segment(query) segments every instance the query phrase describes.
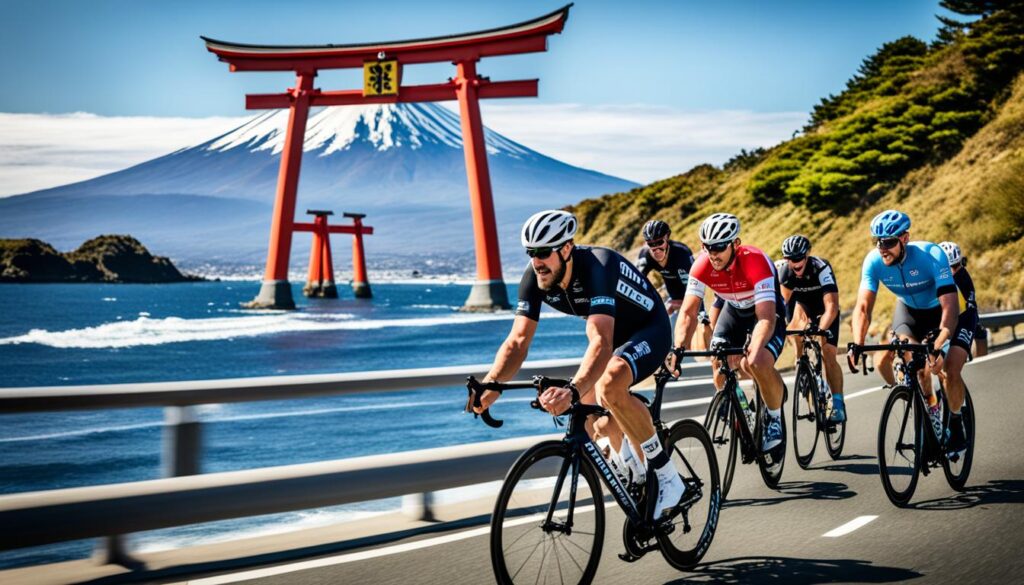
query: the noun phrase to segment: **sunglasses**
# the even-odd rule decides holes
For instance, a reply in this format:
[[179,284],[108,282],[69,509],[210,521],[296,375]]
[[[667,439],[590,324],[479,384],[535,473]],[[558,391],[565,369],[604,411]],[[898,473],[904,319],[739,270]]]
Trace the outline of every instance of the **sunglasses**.
[[666,238],[662,238],[657,240],[649,240],[645,242],[649,248],[659,248],[666,243]]
[[733,242],[723,242],[725,243],[707,244],[703,244],[703,248],[707,251],[713,253],[718,253],[722,252],[728,248]]
[[542,260],[546,259],[557,249],[553,247],[539,247],[537,248],[526,248],[526,254],[531,258],[536,258]]
[[797,257],[787,257],[786,259],[791,262],[795,264],[798,264],[802,262],[806,259],[806,256],[799,256]]
[[874,244],[877,248],[887,250],[892,248],[896,246],[900,241],[898,237],[890,237],[886,238],[874,238],[873,241]]

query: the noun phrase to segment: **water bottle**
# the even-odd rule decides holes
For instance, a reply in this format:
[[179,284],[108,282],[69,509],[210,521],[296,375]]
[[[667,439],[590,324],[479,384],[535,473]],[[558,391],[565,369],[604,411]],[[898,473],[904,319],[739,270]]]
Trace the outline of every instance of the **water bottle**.
[[745,416],[748,428],[753,432],[755,421],[755,416],[749,406],[745,393],[741,387],[737,383],[736,390],[737,396],[740,403],[741,409]]

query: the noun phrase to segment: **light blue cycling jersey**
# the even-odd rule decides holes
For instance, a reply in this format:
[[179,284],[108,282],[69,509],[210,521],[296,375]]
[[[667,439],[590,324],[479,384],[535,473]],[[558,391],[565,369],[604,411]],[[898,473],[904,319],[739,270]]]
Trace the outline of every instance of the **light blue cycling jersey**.
[[938,296],[947,292],[957,292],[944,251],[936,244],[924,241],[914,241],[906,246],[903,260],[890,266],[886,266],[878,249],[870,251],[864,259],[860,288],[878,292],[879,280],[887,286],[904,304],[913,309],[929,309],[939,306]]

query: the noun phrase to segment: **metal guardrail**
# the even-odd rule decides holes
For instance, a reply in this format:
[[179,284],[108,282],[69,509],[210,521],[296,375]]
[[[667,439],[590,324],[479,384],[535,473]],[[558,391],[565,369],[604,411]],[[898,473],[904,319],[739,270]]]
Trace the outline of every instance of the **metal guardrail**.
[[[83,538],[100,537],[181,525],[355,502],[438,490],[500,479],[516,456],[528,446],[546,437],[529,437],[469,445],[331,461],[196,476],[200,444],[194,404],[281,399],[461,385],[467,375],[480,375],[487,365],[289,377],[68,387],[0,389],[0,413],[154,406],[168,406],[164,464],[168,474],[188,476],[129,483],[16,494],[0,497],[0,549],[17,548]],[[547,360],[524,363],[521,378],[538,373],[564,377],[574,373],[579,360]],[[981,324],[992,329],[1024,323],[1024,310],[982,315]],[[708,368],[707,362],[685,365],[693,374]],[[108,546],[119,548],[115,539]]]

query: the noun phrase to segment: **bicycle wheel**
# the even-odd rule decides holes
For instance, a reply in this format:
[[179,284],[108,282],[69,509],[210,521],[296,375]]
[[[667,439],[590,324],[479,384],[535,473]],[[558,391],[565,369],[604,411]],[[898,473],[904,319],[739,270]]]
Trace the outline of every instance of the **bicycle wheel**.
[[924,414],[913,394],[912,390],[906,386],[899,385],[893,388],[886,401],[882,411],[878,434],[878,458],[880,478],[886,494],[892,503],[901,507],[906,505],[913,495],[919,476],[921,461],[921,444]]
[[831,423],[827,421],[831,411],[831,406],[832,396],[828,395],[825,407],[822,411],[825,444],[827,452],[833,460],[837,460],[841,455],[845,441],[846,427],[845,422],[837,423]]
[[794,444],[794,453],[799,465],[806,470],[809,466],[815,451],[818,438],[818,390],[817,385],[808,363],[802,358],[798,366],[794,387],[795,397],[792,406],[792,421]]
[[[962,492],[970,474],[973,457],[975,434],[975,418],[973,402],[967,387],[965,385],[965,402],[961,409],[965,430],[965,435],[968,441],[966,451],[960,455],[956,461],[953,461],[943,455],[942,463],[945,476],[951,488]],[[949,410],[947,407],[944,414],[944,425],[948,428]]]
[[728,494],[735,472],[739,439],[735,412],[732,406],[732,401],[728,399],[727,392],[731,390],[727,386],[725,390],[717,392],[710,405],[704,424],[710,436],[715,453],[718,467],[722,471],[721,478],[721,497],[724,502]]
[[666,561],[673,567],[680,570],[690,569],[698,563],[707,551],[714,537],[721,504],[721,493],[716,455],[709,434],[701,425],[691,420],[683,420],[670,427],[666,448],[690,495],[699,493],[700,497],[685,510],[673,518],[669,527],[657,534],[659,547]]
[[[757,462],[763,480],[767,487],[776,489],[781,478],[785,462],[787,436],[784,402],[780,410],[780,422],[783,435],[781,444],[777,446],[767,453],[758,453]],[[755,438],[755,448],[760,451],[762,442],[761,435],[768,416],[767,408],[758,391],[756,398],[757,402]],[[783,398],[787,397],[788,391],[784,383],[783,388]]]
[[581,456],[575,457],[568,445],[561,441],[545,441],[523,453],[508,472],[499,494],[491,520],[490,549],[493,569],[499,584],[555,582],[587,584],[593,580],[601,556],[605,522],[603,499],[599,480],[590,462]]

